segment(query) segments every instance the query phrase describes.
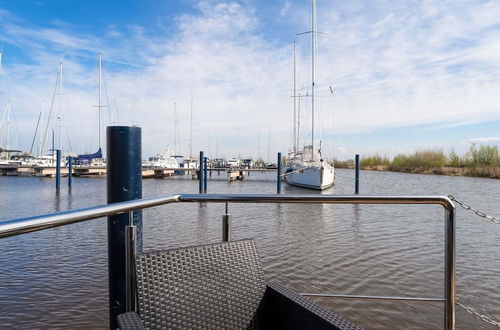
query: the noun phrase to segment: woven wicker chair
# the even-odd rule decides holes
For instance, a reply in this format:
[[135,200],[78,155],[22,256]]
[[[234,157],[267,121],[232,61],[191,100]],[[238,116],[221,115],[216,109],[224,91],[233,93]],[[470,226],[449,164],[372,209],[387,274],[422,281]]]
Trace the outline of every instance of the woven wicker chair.
[[139,314],[132,312],[119,315],[117,319],[120,329],[361,329],[343,318],[324,309],[287,288],[276,283],[266,285],[254,241],[250,240],[243,240],[224,243],[140,254],[136,259],[138,302]]

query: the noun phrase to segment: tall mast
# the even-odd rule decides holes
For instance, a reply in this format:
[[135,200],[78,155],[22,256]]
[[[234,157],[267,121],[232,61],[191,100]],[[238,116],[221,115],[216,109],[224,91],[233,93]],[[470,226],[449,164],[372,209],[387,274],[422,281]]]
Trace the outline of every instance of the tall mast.
[[42,115],[43,109],[43,104],[42,102],[42,107],[39,114],[38,118],[34,135],[30,149],[30,152],[28,153],[32,154],[38,131]]
[[311,118],[312,124],[312,143],[311,141],[312,149],[312,157],[314,157],[314,130],[315,108],[315,58],[316,50],[315,52],[316,42],[316,0],[312,0],[311,3],[312,7],[311,14],[311,69],[311,100],[312,120]]
[[51,123],[52,114],[54,106],[54,104],[57,93],[58,86],[60,86],[59,82],[61,78],[61,66],[60,69],[58,73],[52,97],[51,104],[49,112],[47,119],[47,124],[45,128],[45,132],[44,132],[42,141],[41,145],[41,149],[40,152],[43,153],[44,151],[45,143],[47,136],[48,131]]
[[58,113],[56,117],[57,117],[58,121],[58,149],[62,149],[61,146],[61,113],[62,103],[62,99],[63,89],[62,91],[63,85],[63,65],[61,61],[60,63],[60,67],[59,72],[60,70],[59,89],[59,102]]
[[294,71],[293,72],[293,151],[295,155],[297,151],[297,132],[296,121],[297,117],[296,112],[296,40],[294,40],[293,53],[294,57],[293,58]]
[[99,86],[98,87],[98,127],[99,130],[98,139],[99,148],[101,148],[101,104],[102,84],[102,53],[99,53],[98,58],[99,73],[98,82]]
[[300,116],[301,98],[301,94],[299,91],[298,95],[298,99],[297,116],[297,148],[299,147],[300,131]]
[[174,102],[174,154],[177,155],[178,153],[178,143],[177,139],[178,137],[178,126],[177,117],[176,102]]
[[189,158],[192,159],[192,146],[193,128],[193,97],[191,92],[191,99],[190,116],[190,145]]
[[268,142],[267,157],[267,162],[270,163],[270,126],[268,129]]
[[7,130],[7,134],[6,139],[7,137],[6,144],[6,149],[10,149],[10,119],[11,105],[11,101],[9,100],[7,104],[7,121],[6,126]]
[[63,85],[62,81],[63,79],[63,65],[61,61],[60,63],[60,71],[59,88],[59,94],[62,95],[63,91],[62,89]]

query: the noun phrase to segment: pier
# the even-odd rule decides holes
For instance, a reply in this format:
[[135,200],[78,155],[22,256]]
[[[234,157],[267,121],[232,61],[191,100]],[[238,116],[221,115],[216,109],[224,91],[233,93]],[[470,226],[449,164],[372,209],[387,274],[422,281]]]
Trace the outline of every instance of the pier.
[[[35,166],[13,165],[11,166],[0,166],[0,175],[7,176],[22,176],[45,177],[55,178],[56,174],[56,166]],[[192,175],[195,179],[198,175],[199,169],[195,168],[156,168],[142,167],[142,174],[143,178],[164,178],[179,175]],[[246,169],[232,168],[206,168],[210,176],[215,172],[220,175],[220,173],[227,173],[228,179],[230,181],[243,179],[244,175],[248,175],[252,172],[271,172],[275,173],[277,169],[244,168]],[[106,167],[82,166],[72,166],[72,177],[97,177],[106,176],[107,172]],[[61,167],[61,176],[68,176],[69,171],[67,167]]]

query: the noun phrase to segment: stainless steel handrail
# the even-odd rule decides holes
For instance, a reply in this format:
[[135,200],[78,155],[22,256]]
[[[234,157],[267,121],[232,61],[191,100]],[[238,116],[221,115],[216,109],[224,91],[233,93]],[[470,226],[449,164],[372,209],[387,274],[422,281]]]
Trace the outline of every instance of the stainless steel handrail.
[[[0,238],[12,236],[88,220],[150,207],[179,202],[246,203],[315,203],[338,204],[431,204],[444,206],[445,212],[445,298],[417,298],[415,299],[445,300],[445,320],[444,327],[448,330],[455,329],[455,238],[455,210],[453,202],[447,197],[441,196],[366,196],[308,195],[244,194],[181,194],[136,200],[69,211],[45,215],[11,220],[0,222]],[[413,299],[410,297],[400,297],[398,298]]]

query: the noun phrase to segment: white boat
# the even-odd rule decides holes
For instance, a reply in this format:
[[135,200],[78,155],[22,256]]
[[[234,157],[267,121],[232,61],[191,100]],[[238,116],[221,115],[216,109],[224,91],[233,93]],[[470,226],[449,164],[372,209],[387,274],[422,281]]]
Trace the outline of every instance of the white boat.
[[232,168],[236,168],[240,167],[240,160],[238,158],[234,157],[233,157],[227,160],[227,162],[228,166]]
[[151,168],[155,168],[159,169],[162,168],[166,169],[171,168],[178,168],[180,167],[178,162],[176,158],[172,156],[170,156],[163,154],[157,154],[156,156],[150,157],[149,157],[148,161],[143,162],[143,166],[146,167]]
[[319,151],[313,152],[312,146],[310,144],[309,146],[305,146],[302,152],[297,152],[293,154],[293,158],[290,158],[287,165],[287,169],[285,174],[286,180],[289,184],[302,187],[321,190],[329,188],[333,185],[335,177],[334,167],[320,157],[321,155]]
[[286,180],[289,184],[302,187],[321,190],[329,188],[334,184],[335,174],[334,167],[322,158],[321,151],[321,141],[319,149],[315,149],[314,129],[315,91],[315,48],[316,50],[315,40],[317,32],[316,27],[316,5],[315,0],[312,0],[312,9],[311,30],[305,33],[311,33],[311,74],[311,133],[311,144],[304,147],[302,151],[298,151],[300,122],[296,112],[296,87],[295,48],[294,44],[294,105],[294,129],[293,133],[294,137],[293,149],[289,154],[289,159],[285,175]]

